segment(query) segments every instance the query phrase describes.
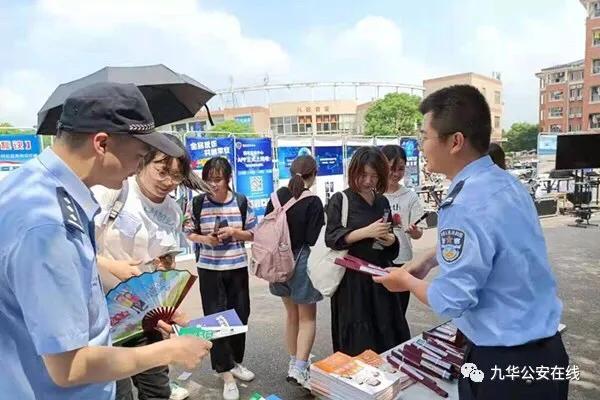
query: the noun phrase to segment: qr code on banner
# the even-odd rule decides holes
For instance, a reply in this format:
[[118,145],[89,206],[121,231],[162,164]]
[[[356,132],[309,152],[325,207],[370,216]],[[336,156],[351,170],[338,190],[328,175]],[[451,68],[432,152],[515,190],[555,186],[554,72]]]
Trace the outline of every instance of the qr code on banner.
[[263,177],[261,176],[254,176],[250,178],[250,190],[253,192],[262,192],[264,187],[263,182]]

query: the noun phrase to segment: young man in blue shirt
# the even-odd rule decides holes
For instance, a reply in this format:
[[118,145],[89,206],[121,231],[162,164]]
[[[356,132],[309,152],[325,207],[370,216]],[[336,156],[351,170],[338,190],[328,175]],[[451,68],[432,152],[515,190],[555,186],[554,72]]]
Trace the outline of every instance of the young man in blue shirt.
[[[495,164],[487,154],[491,132],[490,110],[484,96],[473,86],[459,85],[439,90],[426,98],[419,108],[424,115],[421,143],[429,171],[443,174],[452,180],[448,195],[439,207],[438,247],[384,277],[374,279],[392,291],[409,291],[440,316],[452,319],[468,340],[465,362],[474,363],[485,376],[480,383],[466,377],[459,382],[459,399],[525,399],[567,399],[568,381],[536,380],[535,375],[536,367],[559,367],[565,370],[569,361],[558,328],[563,305],[557,296],[556,283],[548,261],[545,241],[534,204],[522,184]],[[508,366],[530,373],[516,380],[493,378],[497,367],[505,372]],[[432,268],[439,265],[441,271],[431,283],[421,280]]]

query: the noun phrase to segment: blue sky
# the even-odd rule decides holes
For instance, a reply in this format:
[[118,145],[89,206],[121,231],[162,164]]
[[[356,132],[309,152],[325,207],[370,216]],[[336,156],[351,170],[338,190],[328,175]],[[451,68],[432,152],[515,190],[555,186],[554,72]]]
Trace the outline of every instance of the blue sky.
[[535,72],[544,67],[583,58],[585,14],[578,0],[495,0],[365,1],[357,2],[343,1],[155,0],[109,0],[99,1],[57,0],[20,1],[0,0],[2,15],[0,22],[0,120],[23,126],[35,124],[37,110],[59,83],[75,79],[108,65],[165,64],[179,72],[184,72],[215,89],[228,87],[232,79],[234,86],[257,85],[268,74],[271,82],[354,80],[390,81],[419,84],[425,79],[442,75],[471,71],[490,75],[493,70],[502,73],[505,109],[503,126],[522,120],[537,122],[538,96]]

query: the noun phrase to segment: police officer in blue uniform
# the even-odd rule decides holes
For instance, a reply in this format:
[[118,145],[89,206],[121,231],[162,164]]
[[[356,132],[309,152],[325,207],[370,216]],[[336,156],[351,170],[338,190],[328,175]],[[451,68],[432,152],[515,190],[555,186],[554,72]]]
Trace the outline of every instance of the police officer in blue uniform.
[[[474,363],[483,374],[483,379],[461,379],[459,383],[459,399],[503,399],[550,400],[567,399],[568,380],[537,379],[538,367],[550,368],[559,367],[565,373],[569,361],[558,328],[563,305],[557,296],[556,283],[548,260],[544,237],[532,199],[519,181],[493,163],[487,154],[491,132],[490,110],[484,96],[473,86],[459,85],[439,90],[426,98],[419,107],[424,116],[421,142],[430,172],[442,173],[452,180],[448,195],[439,208],[438,247],[384,277],[374,279],[393,291],[410,291],[423,303],[430,306],[436,314],[451,319],[467,339],[465,362]],[[441,271],[430,284],[421,279],[437,264]],[[519,379],[501,379],[507,373],[507,369],[518,372]]]
[[54,145],[0,182],[0,350],[0,397],[23,400],[34,399],[54,400],[114,399],[114,381],[154,367],[175,362],[192,369],[207,353],[210,343],[194,338],[178,337],[140,348],[110,348],[109,317],[96,266],[93,218],[100,209],[88,188],[98,184],[118,189],[125,178],[135,172],[139,159],[152,147],[172,156],[179,156],[181,150],[163,135],[154,131],[154,122],[146,101],[137,87],[131,84],[115,84],[99,83],[77,90],[65,101]]

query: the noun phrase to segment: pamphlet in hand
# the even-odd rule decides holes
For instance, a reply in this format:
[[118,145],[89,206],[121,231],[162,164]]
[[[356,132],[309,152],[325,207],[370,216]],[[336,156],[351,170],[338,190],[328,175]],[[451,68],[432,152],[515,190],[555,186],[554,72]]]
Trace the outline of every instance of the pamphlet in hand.
[[174,330],[176,334],[180,336],[185,335],[197,336],[206,340],[212,340],[248,332],[248,326],[243,324],[239,317],[234,309],[231,309],[226,311],[217,313],[190,321],[188,325],[184,327],[178,325],[174,325]]
[[346,268],[351,269],[374,276],[386,276],[389,272],[382,268],[378,266],[356,257],[349,255],[339,258],[334,259],[335,264]]

